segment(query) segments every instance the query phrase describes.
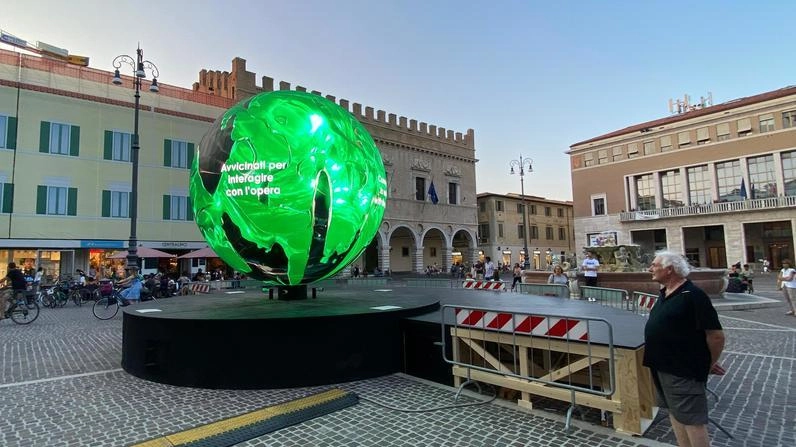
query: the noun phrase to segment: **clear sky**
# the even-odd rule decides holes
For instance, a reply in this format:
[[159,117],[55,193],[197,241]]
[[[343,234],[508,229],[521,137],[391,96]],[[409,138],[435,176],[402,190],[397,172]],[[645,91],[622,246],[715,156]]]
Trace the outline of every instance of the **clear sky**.
[[509,163],[521,156],[533,159],[534,172],[525,176],[525,194],[571,200],[568,149],[571,144],[638,123],[668,116],[668,101],[689,94],[694,101],[712,91],[714,104],[796,84],[796,59],[793,40],[796,23],[796,1],[668,1],[396,0],[389,2],[367,0],[219,1],[4,0],[0,12],[0,29],[32,42],[42,41],[91,58],[91,67],[109,70],[116,54],[133,54],[139,41],[146,57],[158,65],[163,83],[190,88],[201,68],[229,71],[233,57],[242,57],[259,80],[264,75],[456,131],[475,130],[478,192],[520,193],[519,177],[509,175]]

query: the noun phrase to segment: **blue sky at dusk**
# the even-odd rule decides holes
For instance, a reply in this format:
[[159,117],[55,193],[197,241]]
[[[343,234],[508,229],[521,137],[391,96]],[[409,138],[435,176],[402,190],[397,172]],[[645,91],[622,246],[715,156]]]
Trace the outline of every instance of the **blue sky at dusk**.
[[133,54],[139,41],[147,59],[157,63],[163,83],[190,88],[201,69],[230,70],[232,58],[242,56],[259,80],[264,75],[456,131],[476,130],[477,192],[519,193],[519,177],[509,175],[509,163],[521,154],[534,160],[534,172],[525,177],[526,194],[565,200],[571,199],[568,149],[571,144],[635,124],[669,115],[667,100],[689,94],[695,100],[711,91],[715,104],[796,84],[796,65],[793,44],[796,2],[686,1],[408,1],[380,2],[347,0],[243,1],[69,1],[5,0],[0,11],[0,29],[31,42],[42,41],[91,58],[91,67],[108,70],[115,55]]

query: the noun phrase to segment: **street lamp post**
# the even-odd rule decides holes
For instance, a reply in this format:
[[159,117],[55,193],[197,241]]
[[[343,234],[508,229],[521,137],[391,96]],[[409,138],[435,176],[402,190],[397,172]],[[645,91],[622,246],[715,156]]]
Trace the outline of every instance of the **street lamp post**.
[[157,80],[159,72],[156,66],[151,62],[143,59],[143,51],[139,46],[136,58],[126,55],[119,55],[112,61],[115,71],[112,83],[116,85],[122,85],[122,80],[119,69],[124,65],[130,66],[133,71],[133,82],[135,90],[134,115],[134,130],[131,145],[132,182],[129,207],[130,221],[131,221],[127,260],[127,270],[139,269],[137,251],[137,208],[138,190],[139,144],[139,126],[140,92],[142,85],[142,79],[146,78],[146,72],[149,71],[153,78],[148,91],[155,93],[159,91]]
[[[524,186],[524,176],[526,172],[533,172],[533,160],[528,158],[523,158],[520,153],[519,159],[510,161],[510,174],[519,173],[521,184],[521,198],[523,206],[523,225],[524,251],[525,255],[524,264],[524,269],[529,271],[530,265],[528,247],[528,230],[526,217],[527,213],[527,209],[525,201]],[[514,170],[518,167],[518,171]]]

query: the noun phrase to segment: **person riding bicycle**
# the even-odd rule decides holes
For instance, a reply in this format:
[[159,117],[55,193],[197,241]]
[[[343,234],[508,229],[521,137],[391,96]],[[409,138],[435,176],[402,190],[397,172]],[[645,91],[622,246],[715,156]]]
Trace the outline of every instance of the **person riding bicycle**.
[[[24,298],[27,288],[27,282],[23,273],[20,269],[18,269],[15,263],[13,262],[8,264],[8,271],[6,277],[0,281],[6,284],[10,281],[12,290],[12,299],[17,299],[17,295],[21,293]],[[0,319],[5,318],[6,302],[6,294],[0,294]]]
[[120,292],[120,294],[125,300],[134,301],[141,301],[142,277],[138,274],[138,270],[135,266],[129,269],[129,275],[117,283],[118,286],[123,287],[127,287],[126,289]]

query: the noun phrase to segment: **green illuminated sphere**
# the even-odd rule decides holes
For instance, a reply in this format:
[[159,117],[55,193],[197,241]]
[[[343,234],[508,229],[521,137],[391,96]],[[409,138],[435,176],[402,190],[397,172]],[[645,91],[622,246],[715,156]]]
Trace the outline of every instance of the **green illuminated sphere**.
[[332,276],[357,258],[374,237],[383,217],[387,192],[384,166],[378,149],[365,128],[346,110],[320,96],[296,91],[277,91],[257,95],[232,107],[214,123],[199,145],[191,168],[190,193],[198,227],[213,250],[232,268],[251,277],[279,286],[306,284]]

